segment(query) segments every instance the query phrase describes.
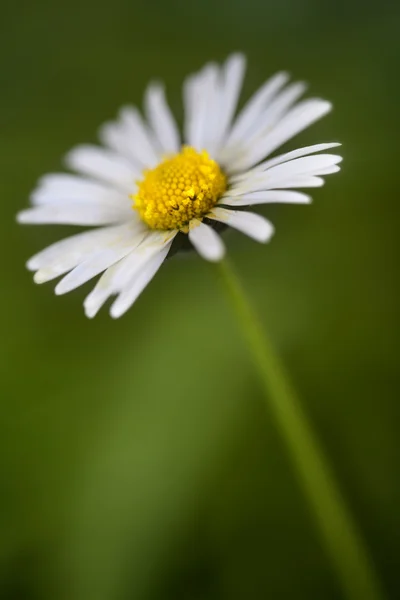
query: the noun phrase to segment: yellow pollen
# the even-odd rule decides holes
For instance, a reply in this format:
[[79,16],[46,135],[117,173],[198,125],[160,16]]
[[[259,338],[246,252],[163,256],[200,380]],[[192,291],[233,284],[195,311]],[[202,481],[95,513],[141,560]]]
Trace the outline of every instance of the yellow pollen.
[[217,202],[226,189],[226,177],[217,163],[209,157],[206,151],[198,152],[191,147],[183,147],[179,153],[162,161],[158,166],[153,169],[144,171],[144,179],[138,182],[138,192],[133,196],[133,208],[137,210],[141,218],[151,229],[162,230],[170,230],[177,229],[187,232],[189,223],[193,219],[202,219]]

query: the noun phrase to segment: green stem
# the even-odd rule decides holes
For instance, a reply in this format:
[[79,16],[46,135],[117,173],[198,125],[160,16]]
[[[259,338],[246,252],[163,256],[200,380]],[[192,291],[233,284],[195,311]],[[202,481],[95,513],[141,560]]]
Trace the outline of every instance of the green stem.
[[294,465],[299,482],[308,501],[326,549],[341,584],[345,597],[351,600],[384,600],[384,595],[365,547],[336,483],[328,463],[282,366],[259,322],[234,271],[225,259],[218,267],[228,296],[232,303],[258,369],[268,401],[268,405],[275,418]]

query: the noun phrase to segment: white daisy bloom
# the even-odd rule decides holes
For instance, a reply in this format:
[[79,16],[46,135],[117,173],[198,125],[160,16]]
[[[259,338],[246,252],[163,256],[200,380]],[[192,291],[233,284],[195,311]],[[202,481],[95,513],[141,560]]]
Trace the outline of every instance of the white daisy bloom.
[[182,138],[166,100],[164,89],[160,84],[150,84],[145,95],[145,122],[136,107],[123,107],[116,121],[105,124],[100,131],[102,146],[82,145],[73,149],[66,157],[66,165],[77,174],[51,174],[43,177],[31,197],[32,207],[17,214],[19,223],[55,223],[98,227],[55,243],[32,257],[27,264],[28,269],[35,271],[34,280],[39,284],[64,275],[55,288],[57,294],[66,293],[102,273],[96,285],[84,302],[86,315],[92,318],[111,296],[116,296],[110,311],[111,316],[118,317],[126,312],[156,273],[167,256],[175,236],[185,234],[200,255],[208,261],[219,261],[225,253],[224,243],[213,226],[217,221],[230,226],[263,243],[270,239],[274,230],[270,222],[260,215],[245,211],[241,207],[270,203],[310,203],[310,196],[293,188],[319,187],[324,184],[323,176],[339,171],[340,156],[324,152],[340,144],[334,143],[317,144],[269,158],[281,145],[329,112],[332,104],[317,98],[298,101],[306,89],[303,83],[288,84],[288,75],[280,72],[267,81],[235,116],[245,70],[245,58],[240,54],[234,54],[221,66],[211,63],[185,81],[183,88],[185,116]]

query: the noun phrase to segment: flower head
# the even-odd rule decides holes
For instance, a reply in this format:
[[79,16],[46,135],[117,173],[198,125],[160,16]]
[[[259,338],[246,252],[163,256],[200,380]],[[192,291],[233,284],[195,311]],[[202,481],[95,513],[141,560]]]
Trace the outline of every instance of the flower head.
[[144,179],[138,183],[137,193],[133,196],[134,202],[133,207],[137,209],[142,220],[152,229],[165,230],[175,229],[188,232],[190,223],[195,219],[202,219],[217,203],[226,189],[227,179],[217,162],[211,159],[206,151],[198,152],[192,147],[184,147],[182,151],[162,161],[156,168],[144,172]]
[[53,244],[30,259],[26,266],[35,272],[34,279],[38,284],[64,275],[55,288],[57,295],[68,292],[101,273],[101,277],[84,302],[86,316],[93,317],[110,296],[117,296],[110,309],[112,317],[119,317],[130,307],[161,266],[177,234],[186,235],[199,254],[207,260],[218,261],[224,256],[225,246],[212,224],[219,221],[261,242],[267,242],[273,234],[273,227],[266,218],[241,208],[266,203],[310,203],[310,196],[293,188],[319,187],[324,183],[322,176],[337,172],[341,157],[323,152],[340,144],[334,143],[318,144],[269,158],[280,146],[330,111],[332,104],[320,99],[298,100],[305,90],[303,83],[288,84],[288,75],[280,72],[267,81],[235,116],[245,68],[243,55],[234,54],[221,66],[209,64],[186,80],[183,88],[185,116],[182,138],[167,103],[163,87],[155,83],[148,87],[145,98],[146,122],[135,107],[123,108],[117,120],[101,127],[100,137],[104,147],[84,145],[73,149],[66,157],[66,165],[77,174],[53,174],[43,177],[31,197],[33,207],[18,213],[20,223],[56,223],[98,227]]

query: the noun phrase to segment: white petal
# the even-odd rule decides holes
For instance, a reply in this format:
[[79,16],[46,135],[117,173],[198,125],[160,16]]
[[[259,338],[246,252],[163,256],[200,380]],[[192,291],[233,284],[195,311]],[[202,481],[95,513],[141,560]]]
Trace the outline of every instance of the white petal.
[[167,153],[175,153],[179,151],[180,147],[180,138],[177,126],[174,118],[166,100],[164,88],[160,85],[155,83],[148,86],[145,98],[145,105],[147,117],[157,137],[162,150]]
[[172,242],[168,242],[170,243],[167,245],[150,258],[142,267],[140,271],[135,275],[129,284],[120,294],[111,307],[110,314],[113,318],[118,318],[124,314],[132,305],[157,272],[164,261],[169,251]]
[[[246,194],[259,191],[280,190],[297,188],[316,187],[320,187],[324,185],[324,181],[321,177],[303,175],[301,176],[294,176],[291,178],[282,178],[281,180],[275,179],[268,183],[261,181],[258,185],[256,181],[247,187],[236,188],[229,191],[229,197],[233,198],[242,196]],[[223,196],[220,201],[222,205]]]
[[231,197],[257,191],[274,189],[287,188],[290,181],[290,187],[294,187],[292,181],[301,178],[308,178],[317,175],[329,174],[332,170],[343,158],[335,155],[324,154],[319,155],[308,156],[296,159],[280,164],[265,171],[249,172],[248,178],[244,177],[230,188],[226,195]]
[[184,85],[184,97],[186,108],[185,141],[199,151],[203,150],[208,137],[208,118],[209,114],[213,114],[214,104],[210,101],[215,99],[215,95],[214,91],[217,84],[219,73],[219,68],[215,63],[210,63],[197,75],[186,81]]
[[341,167],[337,165],[333,165],[334,166],[319,169],[313,172],[313,175],[317,175],[318,176],[332,174],[339,172],[341,169]]
[[215,64],[209,64],[197,75],[193,76],[186,81],[184,89],[186,109],[185,136],[187,141],[199,150],[205,148],[214,158],[218,153],[219,147],[229,127],[235,111],[241,88],[245,67],[245,57],[240,54],[233,54],[227,60],[222,68]]
[[129,280],[137,265],[137,255],[134,249],[131,253],[106,270],[101,276],[96,285],[84,301],[84,306],[86,317],[93,318],[110,296],[119,292]]
[[94,253],[76,267],[58,283],[55,289],[55,294],[64,294],[78,287],[94,277],[132,252],[132,250],[138,247],[140,243],[147,234],[147,230],[142,227],[135,230],[129,230],[120,235],[110,243],[105,246]]
[[219,67],[209,87],[208,95],[206,105],[206,115],[203,123],[202,146],[212,157],[216,157],[217,149],[221,142],[223,122],[221,115],[223,114],[225,101],[224,94],[222,70]]
[[254,124],[252,130],[248,132],[245,141],[246,144],[250,144],[252,140],[256,140],[265,135],[265,133],[272,129],[281,118],[286,114],[288,110],[299,98],[305,91],[307,86],[302,82],[297,82],[288,86],[280,93],[275,98],[262,113]]
[[164,248],[168,246],[169,248],[177,232],[161,232],[155,231],[147,234],[141,245],[128,255],[110,268],[102,275],[95,287],[85,300],[84,305],[86,315],[90,318],[94,317],[109,297],[124,290],[127,285],[131,282],[133,278],[150,259]]
[[41,178],[37,187],[31,195],[31,202],[35,205],[41,205],[74,201],[89,203],[108,205],[113,207],[117,206],[126,209],[130,208],[132,202],[129,195],[107,185],[74,175],[59,173],[47,175]]
[[17,219],[19,223],[32,224],[57,224],[80,225],[106,225],[123,222],[132,217],[132,209],[115,207],[98,204],[98,205],[85,202],[67,202],[48,204],[24,210],[17,214]]
[[292,175],[294,176],[284,178],[264,179],[254,179],[245,183],[245,184],[231,188],[220,199],[219,203],[223,205],[225,197],[234,198],[258,192],[264,192],[272,190],[277,190],[290,189],[296,186],[298,181],[299,187],[304,187],[304,184],[310,183],[310,186],[306,185],[306,187],[318,187],[316,180],[319,178],[307,175]]
[[198,120],[203,118],[202,112],[203,108],[202,101],[202,84],[204,77],[204,72],[206,68],[211,69],[215,71],[215,79],[217,79],[218,67],[214,64],[212,65],[207,65],[203,70],[198,73],[191,75],[185,79],[183,86],[184,118],[184,142],[192,146],[194,145],[195,133],[198,128]]
[[125,106],[120,111],[120,116],[121,124],[124,128],[125,133],[130,142],[130,148],[132,153],[145,167],[150,168],[155,167],[160,161],[162,154],[159,149],[150,130],[144,122],[137,108],[133,106]]
[[81,145],[71,150],[65,159],[68,167],[84,174],[106,182],[129,194],[132,190],[137,174],[134,166],[125,158],[111,151],[106,150],[100,147],[88,145]]
[[224,137],[231,123],[233,117],[235,113],[241,90],[246,66],[246,61],[244,55],[240,54],[232,54],[227,60],[223,68],[222,76],[220,112],[217,125],[217,130],[215,134],[218,142]]
[[132,165],[138,165],[140,169],[153,167],[157,165],[161,157],[161,152],[154,140],[152,134],[149,130],[136,107],[125,106],[121,109],[118,120],[108,123],[102,126],[99,133],[101,141],[111,149],[126,157]]
[[130,229],[134,232],[135,228],[130,225],[124,225],[113,227],[107,227],[96,230],[89,231],[66,238],[46,248],[31,258],[27,263],[28,270],[37,270],[34,279],[36,283],[42,283],[50,280],[69,271],[87,258],[106,246],[111,245],[125,233]]
[[291,151],[268,160],[258,165],[255,170],[259,171],[260,170],[264,171],[270,168],[279,164],[284,163],[290,160],[298,158],[319,152],[336,147],[342,144],[334,142],[336,143],[323,143],[301,148],[293,151]]
[[309,177],[305,176],[301,176],[282,182],[278,187],[281,189],[304,188],[313,187],[311,188],[323,186],[325,182],[322,178],[318,177],[310,176]]
[[252,129],[254,124],[263,110],[277,93],[285,84],[289,77],[287,73],[282,72],[276,74],[265,83],[250,99],[239,114],[233,126],[227,141],[228,146],[232,143],[241,140],[246,135],[248,131]]
[[306,84],[302,82],[297,82],[290,85],[280,92],[269,98],[269,101],[263,106],[259,107],[257,116],[253,118],[252,122],[247,125],[246,132],[239,139],[228,141],[220,155],[219,158],[228,173],[232,173],[232,165],[235,166],[236,162],[241,160],[266,136],[283,117],[304,92],[306,88]]
[[229,166],[230,172],[235,172],[246,169],[257,163],[287,141],[319,119],[330,111],[332,106],[329,102],[318,99],[309,99],[300,103],[290,110],[276,126],[264,136],[260,138],[254,146],[244,153],[234,162]]
[[261,204],[276,203],[310,204],[312,198],[304,193],[289,191],[273,190],[275,191],[266,191],[254,192],[233,197],[229,197],[229,196],[221,198],[219,203],[228,206],[248,206]]
[[205,259],[213,262],[221,260],[225,253],[225,248],[221,238],[210,226],[203,223],[197,224],[194,220],[191,224],[191,228],[189,232],[189,239],[201,257]]
[[224,100],[221,70],[219,70],[209,89],[206,107],[207,107],[207,112],[203,122],[202,141],[202,149],[205,149],[212,157],[216,156],[218,147],[219,147],[223,133],[221,128],[223,124],[221,116],[224,111]]
[[189,144],[192,137],[192,132],[194,124],[194,118],[195,110],[197,99],[195,92],[196,83],[197,79],[197,75],[189,75],[185,80],[183,84],[183,93],[184,115],[183,133],[184,139],[184,143]]
[[194,132],[196,128],[196,121],[199,117],[198,105],[201,100],[199,89],[199,84],[201,76],[201,73],[197,73],[189,76],[185,79],[183,86],[184,119],[184,141],[186,144],[193,145],[194,136]]
[[298,176],[291,178],[283,179],[280,181],[274,180],[270,185],[266,185],[260,186],[259,190],[281,190],[297,188],[320,187],[324,185],[324,181],[322,178],[314,176]]
[[244,233],[257,241],[265,243],[271,238],[274,232],[274,229],[272,225],[268,220],[261,216],[250,212],[229,210],[221,207],[215,207],[207,216],[207,217],[224,223]]
[[138,177],[142,170],[146,165],[142,154],[136,144],[136,141],[130,133],[126,125],[120,120],[107,122],[102,125],[99,130],[99,138],[102,144],[118,154],[119,155],[124,157],[128,160]]
[[272,178],[291,177],[294,175],[303,175],[308,174],[313,175],[316,171],[334,166],[342,161],[342,157],[331,154],[321,154],[317,155],[307,156],[289,161],[270,168],[265,173],[265,177]]

